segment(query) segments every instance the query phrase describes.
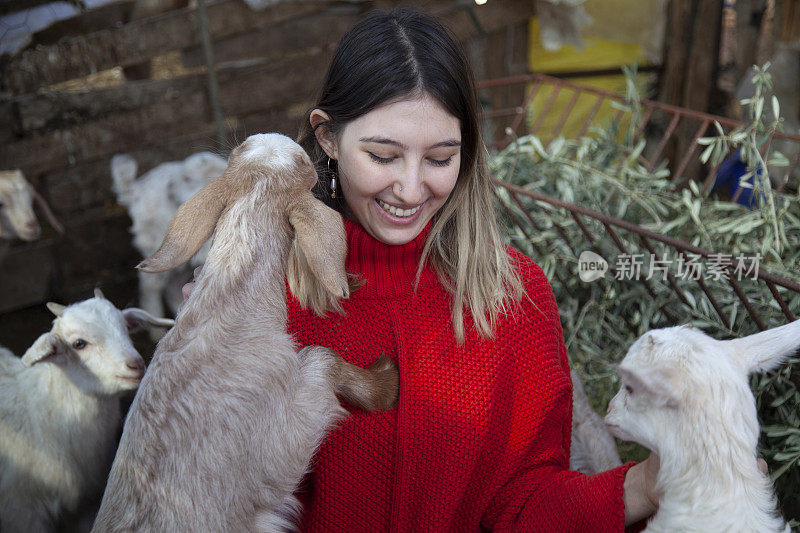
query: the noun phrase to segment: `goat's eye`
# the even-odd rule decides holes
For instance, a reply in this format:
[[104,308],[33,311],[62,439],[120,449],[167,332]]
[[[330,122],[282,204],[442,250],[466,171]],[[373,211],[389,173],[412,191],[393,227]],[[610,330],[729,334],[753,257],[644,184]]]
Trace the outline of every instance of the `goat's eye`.
[[625,389],[628,394],[631,395],[632,395],[634,391],[632,387],[629,385],[625,385]]
[[86,347],[87,343],[84,339],[76,339],[72,344],[72,345],[75,349],[80,350]]

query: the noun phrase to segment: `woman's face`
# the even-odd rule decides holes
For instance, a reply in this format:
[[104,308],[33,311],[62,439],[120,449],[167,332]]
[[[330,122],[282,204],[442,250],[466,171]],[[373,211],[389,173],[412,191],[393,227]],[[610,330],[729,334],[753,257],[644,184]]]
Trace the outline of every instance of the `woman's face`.
[[416,238],[446,201],[455,186],[460,167],[461,135],[460,121],[433,98],[424,95],[421,97],[398,101],[379,107],[347,124],[336,138],[322,141],[323,147],[332,158],[338,160],[338,188],[344,196],[348,209],[347,216],[356,220],[372,236],[385,244],[398,245],[407,243]]

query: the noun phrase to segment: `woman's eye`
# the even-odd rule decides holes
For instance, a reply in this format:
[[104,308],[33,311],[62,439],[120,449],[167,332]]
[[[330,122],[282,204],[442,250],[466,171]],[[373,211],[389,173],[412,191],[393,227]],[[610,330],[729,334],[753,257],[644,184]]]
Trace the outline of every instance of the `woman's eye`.
[[451,156],[443,160],[433,159],[435,158],[429,158],[429,162],[434,165],[437,166],[443,167],[447,166],[451,163],[453,156]]
[[371,152],[367,152],[372,160],[378,163],[382,164],[386,164],[391,163],[394,159],[394,157],[390,157],[386,158],[385,157],[381,157]]
[[86,347],[87,343],[88,342],[83,339],[76,339],[72,344],[72,345],[75,349],[80,350]]

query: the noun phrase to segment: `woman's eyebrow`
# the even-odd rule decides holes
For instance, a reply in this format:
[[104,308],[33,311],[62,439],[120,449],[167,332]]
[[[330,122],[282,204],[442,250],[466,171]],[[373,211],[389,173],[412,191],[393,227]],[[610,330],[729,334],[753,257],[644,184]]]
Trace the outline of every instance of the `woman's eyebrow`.
[[449,140],[442,141],[431,146],[427,148],[430,149],[442,147],[461,147],[461,141],[457,139],[447,139]]
[[372,136],[368,137],[363,137],[358,140],[361,142],[374,143],[381,144],[385,144],[395,146],[400,148],[404,150],[408,150],[406,146],[398,141],[396,141],[387,137],[377,136]]
[[[408,147],[398,141],[392,139],[387,137],[377,136],[371,136],[369,137],[363,137],[359,139],[360,142],[384,144],[395,146],[404,150],[408,150]],[[452,139],[448,139],[434,144],[426,148],[428,150],[441,147],[456,147],[461,146],[460,140],[454,138]]]

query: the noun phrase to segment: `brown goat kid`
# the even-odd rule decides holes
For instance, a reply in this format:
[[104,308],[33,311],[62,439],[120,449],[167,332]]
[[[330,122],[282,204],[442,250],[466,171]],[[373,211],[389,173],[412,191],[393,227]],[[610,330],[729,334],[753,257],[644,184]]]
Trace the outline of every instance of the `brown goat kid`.
[[176,325],[159,344],[132,405],[93,531],[277,531],[294,529],[300,504],[293,495],[326,431],[346,414],[336,395],[361,408],[375,410],[392,408],[397,400],[399,378],[396,367],[383,355],[368,370],[349,364],[328,348],[309,347],[297,352],[295,341],[286,331],[285,279],[290,248],[295,244],[303,254],[304,286],[310,291],[326,290],[333,304],[350,295],[345,267],[346,237],[340,215],[313,197],[310,191],[318,179],[312,164],[300,146],[281,134],[253,135],[233,151],[224,174],[194,195],[177,212],[160,249],[138,266],[144,271],[161,272],[186,263],[215,230],[215,238],[193,292],[177,316]]

